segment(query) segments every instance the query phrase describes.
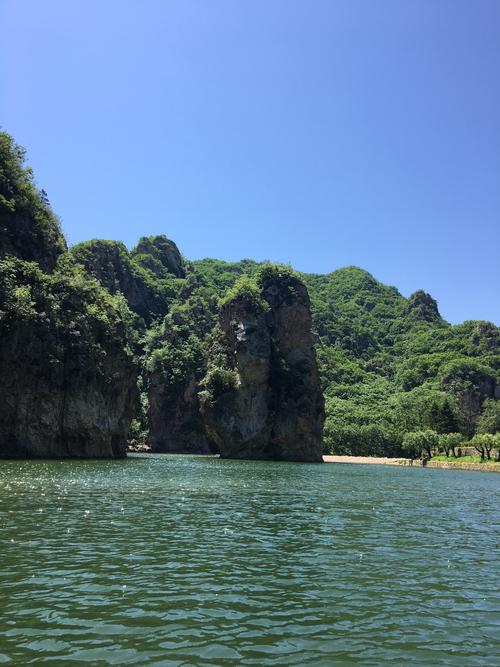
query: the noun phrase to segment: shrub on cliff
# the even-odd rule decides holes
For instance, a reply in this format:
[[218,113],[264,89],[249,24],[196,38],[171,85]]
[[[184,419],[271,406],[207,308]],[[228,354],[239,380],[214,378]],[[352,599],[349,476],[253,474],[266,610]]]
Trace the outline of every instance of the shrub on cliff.
[[242,275],[236,282],[233,287],[228,290],[221,302],[221,306],[227,304],[237,299],[243,304],[252,312],[261,312],[269,309],[269,307],[262,297],[261,290],[256,281],[248,276]]

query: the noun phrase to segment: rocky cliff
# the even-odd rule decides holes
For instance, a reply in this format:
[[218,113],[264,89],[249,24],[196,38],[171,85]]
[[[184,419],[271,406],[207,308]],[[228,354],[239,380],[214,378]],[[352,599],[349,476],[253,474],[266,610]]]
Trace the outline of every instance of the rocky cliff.
[[408,302],[407,313],[409,317],[415,320],[429,322],[438,322],[442,319],[438,309],[437,301],[429,294],[422,290],[418,290],[409,297]]
[[120,457],[125,455],[127,433],[135,407],[136,393],[136,374],[131,355],[125,345],[123,326],[110,297],[95,283],[89,281],[79,272],[65,267],[64,271],[46,275],[34,264],[11,258],[0,263],[0,366],[2,373],[0,388],[0,458],[23,457]]
[[44,194],[36,190],[30,170],[23,166],[24,154],[5,133],[0,133],[0,411],[0,458],[26,457],[120,457],[125,455],[127,434],[135,409],[136,393],[136,369],[128,346],[123,322],[112,296],[95,281],[88,278],[67,252],[59,226]]
[[175,279],[178,273],[182,273],[182,261],[176,246],[165,237],[152,237],[142,240],[138,247],[130,253],[122,242],[96,239],[78,244],[72,247],[70,251],[75,260],[83,266],[89,275],[95,278],[112,294],[120,292],[124,295],[130,308],[149,324],[156,317],[163,317],[167,313],[169,304],[176,292]]
[[216,448],[211,445],[206,435],[203,422],[200,413],[198,394],[198,382],[194,374],[187,379],[179,386],[172,389],[161,373],[154,373],[150,376],[149,387],[149,425],[150,429],[149,444],[153,452],[187,454],[208,454],[217,453]]
[[168,272],[178,278],[185,278],[185,274],[184,263],[177,245],[172,241],[162,234],[157,236],[141,237],[137,245],[132,251],[131,255],[135,258],[137,262],[145,268],[153,272],[159,278],[164,277]]
[[264,267],[259,276],[257,289],[249,283],[244,283],[232,293],[221,309],[219,322],[220,333],[213,346],[203,390],[200,394],[202,412],[209,437],[218,448],[222,456],[230,458],[267,459],[298,461],[321,461],[324,408],[312,339],[310,307],[307,291],[302,282],[289,271],[280,267]]
[[181,293],[182,305],[174,305],[164,321],[158,346],[148,357],[147,370],[149,443],[155,452],[208,454],[214,451],[207,438],[201,414],[198,395],[200,378],[206,373],[207,346],[206,342],[216,318],[217,298],[213,295],[207,295],[206,285],[192,277],[186,283]]

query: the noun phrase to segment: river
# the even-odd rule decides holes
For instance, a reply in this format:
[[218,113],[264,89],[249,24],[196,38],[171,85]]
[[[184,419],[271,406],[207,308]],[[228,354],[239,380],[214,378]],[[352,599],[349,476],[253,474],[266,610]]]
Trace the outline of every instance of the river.
[[491,667],[500,666],[500,475],[384,466],[229,461],[208,457],[134,455],[123,461],[0,461],[0,663],[68,665],[252,665],[371,666],[401,665]]

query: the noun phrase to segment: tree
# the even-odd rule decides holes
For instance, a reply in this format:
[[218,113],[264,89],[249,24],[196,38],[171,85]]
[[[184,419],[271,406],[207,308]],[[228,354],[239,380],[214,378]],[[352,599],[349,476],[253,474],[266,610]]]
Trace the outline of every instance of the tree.
[[448,433],[456,433],[459,429],[459,421],[456,412],[452,407],[450,399],[446,398],[443,402],[434,402],[429,409],[429,424],[432,429],[441,434]]
[[500,433],[500,401],[491,398],[484,400],[483,411],[477,422],[477,430],[479,434],[491,434]]
[[438,445],[438,434],[432,430],[428,429],[421,431],[417,431],[406,433],[403,439],[403,450],[408,454],[410,458],[416,458],[420,455],[427,458],[432,458],[434,448]]
[[440,447],[444,450],[447,458],[451,452],[456,459],[456,448],[463,442],[464,438],[463,434],[456,432],[451,433],[440,433],[438,442]]
[[491,396],[495,387],[496,379],[494,371],[476,360],[464,358],[452,361],[443,369],[444,373],[442,383],[444,389],[451,392],[456,398],[461,412],[466,434],[470,437],[475,433],[477,420],[481,413],[484,399]]
[[481,460],[484,461],[485,457],[489,460],[491,460],[491,452],[495,447],[498,443],[498,439],[494,435],[490,434],[477,434],[472,438],[471,442],[475,449],[479,452],[481,456]]
[[497,451],[497,455],[496,460],[498,462],[500,462],[500,433],[497,433],[493,436],[495,440],[495,447]]
[[421,449],[421,444],[420,439],[418,436],[419,432],[409,432],[404,435],[402,443],[402,449],[406,456],[411,459],[416,459],[420,455]]

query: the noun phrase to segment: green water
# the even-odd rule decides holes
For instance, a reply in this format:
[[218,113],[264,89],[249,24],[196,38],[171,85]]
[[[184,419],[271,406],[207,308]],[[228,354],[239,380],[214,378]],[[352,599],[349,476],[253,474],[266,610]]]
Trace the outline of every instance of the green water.
[[500,666],[500,475],[378,466],[347,466],[228,461],[204,457],[136,456],[124,461],[0,462],[0,662],[15,664],[92,665],[361,665]]

